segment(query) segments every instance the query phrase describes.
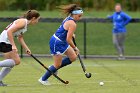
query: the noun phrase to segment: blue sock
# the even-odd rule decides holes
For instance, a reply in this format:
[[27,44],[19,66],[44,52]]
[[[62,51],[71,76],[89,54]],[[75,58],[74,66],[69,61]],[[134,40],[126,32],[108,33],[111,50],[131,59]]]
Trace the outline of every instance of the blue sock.
[[62,63],[60,67],[61,68],[68,65],[72,63],[68,57],[64,57],[66,58],[63,58]]
[[[48,71],[42,76],[42,80],[44,81],[48,79],[52,74]],[[56,69],[53,65],[49,67],[49,70],[54,73],[58,70]]]

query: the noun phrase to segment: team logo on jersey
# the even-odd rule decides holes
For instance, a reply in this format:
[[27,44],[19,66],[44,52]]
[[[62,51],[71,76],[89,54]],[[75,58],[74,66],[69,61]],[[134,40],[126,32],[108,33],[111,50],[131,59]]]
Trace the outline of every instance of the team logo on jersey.
[[121,17],[119,14],[117,18],[120,19]]
[[61,54],[58,50],[56,53],[57,55]]

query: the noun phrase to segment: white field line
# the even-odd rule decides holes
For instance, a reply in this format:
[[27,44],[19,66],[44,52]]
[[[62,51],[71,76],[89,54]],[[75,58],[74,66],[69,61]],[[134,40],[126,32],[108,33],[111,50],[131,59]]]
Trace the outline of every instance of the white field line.
[[[119,64],[105,64],[105,66],[110,67],[122,67],[127,66],[129,65]],[[86,67],[102,67],[102,65],[94,64],[85,64]],[[72,64],[69,66],[76,67],[80,67],[82,65],[78,64]]]
[[[109,80],[107,81],[96,81],[86,82],[82,82],[82,84],[99,84],[99,82],[110,83],[118,83],[127,82],[125,80],[121,80],[117,81],[116,80],[112,81],[114,80],[110,81]],[[45,86],[39,83],[37,84],[12,84],[8,86],[11,87],[34,87],[40,85],[41,87],[41,85],[43,86]],[[60,82],[57,83],[51,83],[51,85],[46,85],[46,86],[59,85],[66,85]],[[72,82],[71,80],[70,84],[79,84],[79,82]],[[133,80],[136,82],[140,82],[140,80]],[[68,85],[69,85],[69,84],[68,83]]]

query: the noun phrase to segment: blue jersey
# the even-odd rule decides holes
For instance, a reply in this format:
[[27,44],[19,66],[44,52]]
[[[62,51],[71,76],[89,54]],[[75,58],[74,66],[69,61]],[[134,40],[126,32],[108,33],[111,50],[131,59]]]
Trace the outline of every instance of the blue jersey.
[[69,17],[66,18],[62,23],[53,36],[51,37],[50,41],[49,45],[50,43],[50,51],[52,55],[61,55],[65,53],[70,46],[67,42],[66,40],[67,36],[67,33],[68,31],[64,29],[64,23],[69,20],[75,20],[73,18],[69,16]]
[[73,18],[69,16],[69,17],[66,18],[62,23],[55,33],[56,36],[62,41],[66,41],[67,33],[68,31],[64,29],[64,23],[69,20],[75,20]]
[[113,21],[113,25],[114,25],[113,29],[113,33],[125,33],[126,31],[126,30],[125,26],[130,22],[131,18],[130,16],[129,16],[125,13],[121,11],[122,12],[116,12],[112,15],[107,18],[111,19]]

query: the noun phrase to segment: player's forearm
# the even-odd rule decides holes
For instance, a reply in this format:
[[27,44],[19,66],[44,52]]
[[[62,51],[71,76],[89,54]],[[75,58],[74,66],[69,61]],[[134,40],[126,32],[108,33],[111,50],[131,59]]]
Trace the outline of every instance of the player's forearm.
[[72,48],[75,48],[76,47],[73,42],[72,39],[67,39],[67,41]]
[[19,36],[18,39],[19,42],[25,50],[28,50],[29,49],[25,42],[23,38],[23,36]]
[[74,43],[73,42],[73,36],[75,35],[74,32],[76,30],[70,30],[67,35],[67,39],[66,39],[69,44],[72,48],[75,48],[76,47]]

